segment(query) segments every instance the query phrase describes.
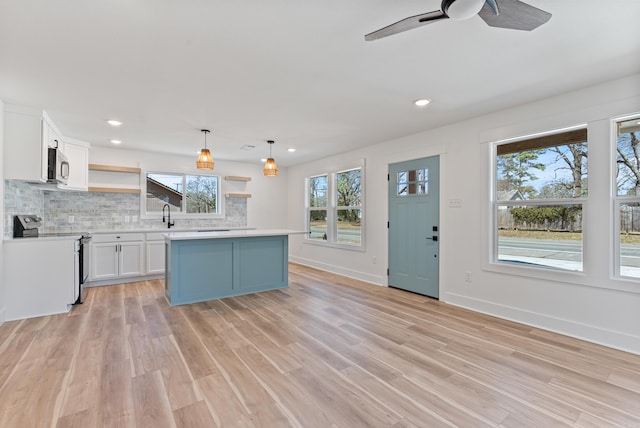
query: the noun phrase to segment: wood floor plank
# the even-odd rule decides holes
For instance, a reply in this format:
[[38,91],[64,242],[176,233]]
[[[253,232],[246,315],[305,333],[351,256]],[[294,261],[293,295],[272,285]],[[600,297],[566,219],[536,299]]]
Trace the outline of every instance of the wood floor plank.
[[138,376],[132,378],[132,388],[133,404],[135,411],[136,426],[144,427],[163,428],[175,428],[176,424],[173,418],[173,413],[169,401],[162,379],[162,375],[159,370]]
[[132,382],[129,361],[122,359],[117,359],[113,361],[105,361],[101,367],[100,384],[99,408],[100,412],[98,420],[98,425],[106,427],[136,427],[134,412],[135,413],[132,388]]
[[153,339],[151,344],[154,354],[156,363],[161,373],[170,406],[173,410],[189,405],[201,400],[203,400],[184,361],[184,357],[181,353],[178,345],[172,336],[166,336]]
[[312,428],[317,427],[326,427],[331,425],[331,415],[327,415],[291,379],[278,370],[253,346],[247,346],[233,350],[269,393],[276,403],[278,403],[285,413],[295,420],[299,426]]
[[187,428],[208,427],[212,428],[216,427],[216,424],[204,401],[200,401],[175,410],[173,412],[175,422],[177,428]]
[[481,314],[400,290],[377,286],[291,263],[287,289],[170,308],[164,297],[163,281],[156,280],[87,289],[85,304],[75,306],[70,313],[0,324],[0,427],[281,427],[520,427],[640,427],[640,356]]

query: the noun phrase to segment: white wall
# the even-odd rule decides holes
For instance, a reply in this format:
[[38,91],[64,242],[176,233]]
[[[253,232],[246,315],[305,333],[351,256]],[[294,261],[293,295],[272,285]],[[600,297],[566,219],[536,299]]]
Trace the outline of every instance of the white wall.
[[[227,161],[223,159],[215,159],[215,166],[212,174],[222,176],[221,187],[222,193],[249,193],[253,196],[247,200],[247,226],[263,229],[286,228],[287,224],[286,214],[287,198],[287,168],[279,168],[279,175],[275,177],[264,177],[262,164],[255,164]],[[139,167],[144,171],[194,173],[199,173],[195,165],[196,155],[192,157],[109,148],[92,145],[89,157],[89,163],[134,167]],[[253,180],[248,183],[225,181],[223,177],[232,175],[249,177]]]
[[[344,164],[345,160],[366,158],[366,252],[360,252],[323,247],[303,242],[305,238],[293,236],[290,243],[291,259],[295,261],[368,281],[380,285],[387,285],[387,171],[390,163],[435,155],[441,155],[441,203],[440,296],[443,301],[640,354],[640,283],[614,279],[610,267],[612,242],[611,173],[610,119],[615,116],[640,112],[640,74],[484,116],[344,154],[289,168],[289,228],[304,229],[304,178],[310,174],[330,170],[336,164]],[[588,122],[589,142],[589,200],[585,207],[585,272],[576,274],[536,273],[534,278],[527,269],[494,267],[488,263],[489,233],[488,203],[490,146],[487,142],[555,129]],[[448,208],[448,199],[462,199],[462,208]],[[472,282],[464,282],[465,271],[471,273]]]
[[[4,161],[4,104],[2,100],[0,100],[0,177],[2,177],[2,181],[0,184],[0,213],[4,214],[4,171],[3,167]],[[4,235],[4,218],[0,223],[0,324],[4,322],[6,309],[5,304],[5,293],[4,286],[5,282],[4,278],[3,255],[3,251],[4,243],[2,239]]]

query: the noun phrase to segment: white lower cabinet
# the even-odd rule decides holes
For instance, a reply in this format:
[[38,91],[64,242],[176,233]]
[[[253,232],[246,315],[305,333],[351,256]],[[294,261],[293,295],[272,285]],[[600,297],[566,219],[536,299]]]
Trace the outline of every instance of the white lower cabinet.
[[164,274],[165,270],[165,244],[163,235],[160,233],[146,233],[146,273],[149,275],[155,275]]
[[75,262],[75,239],[67,239],[18,238],[4,241],[4,249],[2,253],[4,261],[4,288],[5,320],[7,321],[48,315],[67,312],[75,300],[77,285],[75,281],[78,272]]
[[91,264],[91,268],[90,281],[97,281],[114,279],[123,277],[144,276],[144,236],[140,233],[129,233],[127,234],[106,234],[94,235],[90,246]]

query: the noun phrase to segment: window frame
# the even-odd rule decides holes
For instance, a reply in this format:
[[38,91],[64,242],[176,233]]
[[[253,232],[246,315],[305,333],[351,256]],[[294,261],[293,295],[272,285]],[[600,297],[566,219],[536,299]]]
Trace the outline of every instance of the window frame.
[[[308,233],[305,238],[311,241],[318,242],[324,242],[322,240],[311,238],[310,221],[310,216],[312,211],[325,211],[326,227],[326,234],[328,238],[330,235],[329,215],[330,197],[329,191],[330,185],[330,173],[323,173],[321,174],[316,174],[305,178],[305,189],[306,219],[305,226]],[[310,202],[311,196],[310,188],[311,189],[310,184],[315,178],[326,177],[325,199],[326,203],[322,206],[311,206]]]
[[[358,161],[332,168],[329,168],[323,172],[308,175],[305,179],[305,229],[309,232],[305,236],[304,243],[314,245],[344,249],[364,252],[366,247],[365,244],[366,217],[365,202],[366,184],[365,177],[365,164],[364,159]],[[313,210],[323,209],[318,207],[310,207],[310,179],[327,175],[327,204],[326,208],[327,228],[327,240],[314,239],[310,238],[310,212]],[[356,206],[338,206],[337,180],[338,174],[356,170],[360,170],[360,205]],[[343,242],[339,242],[337,237],[338,227],[338,211],[347,209],[360,209],[360,244],[354,244]]]
[[[535,276],[543,276],[552,275],[556,281],[564,276],[569,282],[572,277],[586,276],[588,268],[585,264],[585,257],[588,238],[585,233],[588,228],[584,225],[588,223],[588,193],[586,197],[532,199],[511,201],[510,200],[502,201],[498,200],[497,174],[498,170],[497,158],[499,146],[583,129],[587,131],[587,147],[589,147],[588,124],[584,123],[573,126],[566,127],[523,136],[494,141],[489,144],[490,149],[489,186],[490,227],[489,231],[489,266],[492,270],[514,272],[529,273],[538,272]],[[581,205],[582,221],[581,270],[565,269],[551,266],[522,263],[506,260],[499,260],[498,220],[500,207],[519,206],[531,207],[546,206],[556,206],[560,205]],[[587,156],[587,181],[589,168],[589,160]]]
[[186,213],[186,197],[183,198],[181,205],[181,211],[171,211],[171,218],[196,219],[217,219],[225,217],[224,208],[224,194],[222,191],[222,181],[221,176],[214,174],[208,174],[188,172],[173,172],[149,170],[150,171],[143,171],[140,175],[140,183],[141,192],[140,205],[141,219],[154,219],[163,213],[160,211],[147,211],[147,179],[149,174],[157,174],[177,176],[182,176],[183,189],[186,185],[187,176],[202,176],[216,179],[217,183],[217,213]]
[[629,120],[636,120],[640,121],[640,112],[634,113],[612,118],[610,123],[611,135],[611,183],[612,205],[612,227],[614,251],[611,263],[613,271],[613,277],[618,280],[634,283],[640,282],[640,277],[622,275],[621,250],[621,224],[620,219],[621,205],[637,203],[640,204],[640,195],[618,195],[618,167],[617,163],[618,155],[617,150],[618,144],[618,135],[617,124]]

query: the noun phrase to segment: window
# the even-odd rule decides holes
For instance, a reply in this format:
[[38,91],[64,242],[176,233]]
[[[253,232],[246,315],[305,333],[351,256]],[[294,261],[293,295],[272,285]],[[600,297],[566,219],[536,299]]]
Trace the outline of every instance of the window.
[[640,240],[640,116],[628,118],[615,121],[616,153],[616,189],[615,206],[617,222],[616,257],[616,270],[619,275],[632,278],[640,278],[640,260],[636,254]]
[[309,207],[308,222],[309,238],[316,240],[327,240],[327,204],[328,200],[327,195],[327,174],[309,178],[308,193],[309,197],[308,202]]
[[165,204],[169,204],[172,211],[189,215],[201,215],[208,216],[220,213],[219,194],[219,176],[191,175],[168,173],[146,173],[146,203],[145,207],[146,213],[161,212]]
[[583,207],[587,197],[587,129],[574,129],[567,131],[495,145],[494,208],[494,261],[521,265],[536,266],[574,271],[583,271],[582,229]]
[[362,248],[363,242],[363,167],[358,167],[306,178],[307,204],[307,225],[309,232],[308,241]]
[[419,170],[401,171],[397,173],[397,196],[405,196],[419,194],[428,195],[428,169],[417,169]]

